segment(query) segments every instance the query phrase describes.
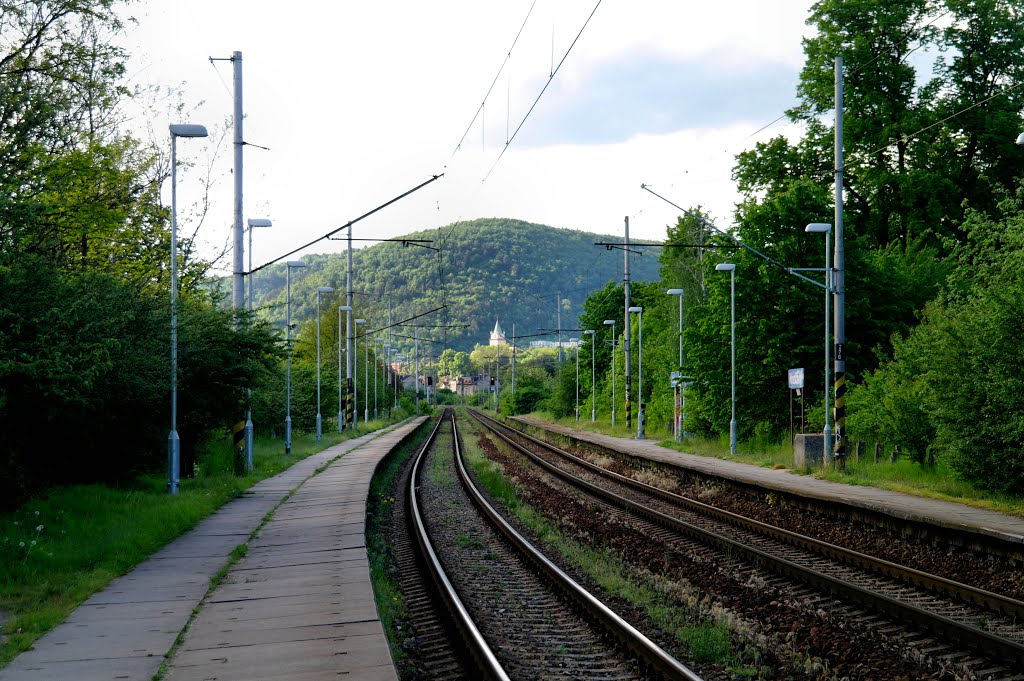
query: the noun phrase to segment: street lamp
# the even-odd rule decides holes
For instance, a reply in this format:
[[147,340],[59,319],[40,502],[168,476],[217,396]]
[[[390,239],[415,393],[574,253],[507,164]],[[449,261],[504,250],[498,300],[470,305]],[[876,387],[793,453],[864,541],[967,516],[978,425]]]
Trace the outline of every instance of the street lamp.
[[369,411],[368,409],[370,388],[369,379],[369,352],[372,335],[364,340],[364,388],[365,392],[364,399],[364,423],[369,423]]
[[675,295],[679,297],[678,336],[678,352],[679,374],[678,383],[674,386],[675,392],[675,437],[676,441],[682,441],[682,426],[684,419],[682,413],[682,406],[685,402],[685,389],[683,373],[683,342],[682,338],[683,326],[683,288],[673,288],[666,291],[667,295]]
[[602,321],[604,325],[610,325],[612,328],[612,338],[611,342],[612,346],[611,356],[612,372],[612,386],[611,409],[611,423],[614,428],[616,412],[615,395],[615,361],[614,352],[616,345],[617,338],[615,332],[616,320],[612,319]]
[[[828,462],[832,455],[832,431],[829,419],[829,401],[831,389],[830,382],[830,300],[832,292],[832,274],[830,241],[832,225],[828,223],[811,223],[805,226],[805,232],[812,233],[821,233],[825,235],[825,347],[824,419],[823,440],[823,459]],[[1018,138],[1018,144],[1022,140]]]
[[285,431],[285,453],[290,454],[292,443],[292,435],[290,405],[291,391],[291,339],[292,325],[290,315],[290,290],[291,270],[294,268],[301,268],[306,267],[306,263],[300,260],[287,261],[286,265],[287,275],[287,310],[286,314],[287,344],[286,408]]
[[[354,344],[352,361],[355,369],[353,379],[353,425],[357,425],[358,421],[358,355],[358,325],[365,324],[367,320],[362,318],[353,320],[356,328],[353,338]],[[364,415],[364,422],[367,420]]]
[[[252,274],[252,232],[253,228],[271,227],[272,223],[269,219],[249,218],[248,223],[249,240],[248,247],[248,256],[249,260],[247,273],[248,283],[248,310],[251,318],[254,302],[254,284]],[[247,410],[247,416],[245,427],[246,472],[253,471],[253,425],[251,417],[251,404],[252,390],[251,387],[248,391],[249,404]]]
[[176,185],[176,138],[181,137],[205,137],[209,134],[204,126],[192,124],[171,124],[169,128],[171,143],[171,181],[172,203],[171,246],[171,291],[170,295],[171,317],[171,428],[168,438],[168,493],[176,496],[179,486],[180,450],[180,440],[176,429],[177,421],[177,290],[178,286],[177,267]]
[[575,348],[576,370],[576,391],[575,414],[575,421],[578,425],[579,419],[579,338],[570,338],[569,342],[573,344]]
[[1016,139],[1016,144],[1019,145],[1024,145],[1024,132],[1022,132]]
[[374,369],[374,416],[375,420],[379,418],[378,413],[378,394],[377,396],[379,353],[379,348],[378,346],[379,340],[375,334],[374,339],[374,351],[375,353],[373,365]]
[[643,308],[640,306],[633,306],[628,308],[627,312],[638,314],[638,392],[637,396],[638,410],[638,427],[636,439],[645,439],[645,405],[642,398],[642,314]]
[[595,360],[596,350],[594,341],[596,332],[593,330],[585,330],[581,333],[591,336],[592,373],[592,422],[596,422],[596,367]]
[[737,446],[736,400],[735,365],[735,264],[729,263],[722,263],[715,266],[717,271],[730,271],[731,293],[730,297],[731,301],[731,410],[730,433],[730,451],[732,456],[736,456]]
[[342,393],[342,386],[343,382],[342,375],[342,340],[343,336],[342,325],[342,312],[351,312],[351,306],[346,305],[338,306],[338,406],[337,429],[340,434],[344,427],[344,409]]
[[322,286],[317,288],[317,402],[316,425],[316,441],[320,442],[322,438],[321,395],[321,295],[325,293],[331,293],[335,290],[329,286]]

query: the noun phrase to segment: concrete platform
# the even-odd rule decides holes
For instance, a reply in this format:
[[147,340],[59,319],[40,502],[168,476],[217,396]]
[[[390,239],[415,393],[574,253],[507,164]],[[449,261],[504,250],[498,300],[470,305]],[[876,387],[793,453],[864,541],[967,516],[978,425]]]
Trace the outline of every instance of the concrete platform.
[[[102,681],[151,679],[198,607],[199,612],[170,663],[169,679],[292,679],[302,681],[331,678],[397,679],[373,600],[364,537],[366,498],[374,468],[387,452],[425,419],[417,418],[383,434],[373,433],[335,445],[256,485],[85,602],[63,622],[0,671],[0,681]],[[206,598],[212,576],[225,565],[237,544],[249,543],[249,554],[235,565],[218,589]],[[248,537],[279,503],[276,513],[253,541]]]
[[901,519],[995,538],[1024,548],[1024,518],[948,501],[925,498],[899,492],[857,485],[848,485],[797,474],[785,469],[772,469],[726,460],[683,453],[660,446],[656,441],[617,437],[553,424],[530,417],[514,417],[509,420],[533,424],[556,431],[577,439],[634,455],[668,463],[706,475],[726,478],[778,491],[861,508]]

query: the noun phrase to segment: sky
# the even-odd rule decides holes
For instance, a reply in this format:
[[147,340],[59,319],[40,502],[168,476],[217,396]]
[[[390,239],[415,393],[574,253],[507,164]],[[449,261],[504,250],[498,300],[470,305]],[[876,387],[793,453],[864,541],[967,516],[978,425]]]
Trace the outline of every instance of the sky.
[[[271,218],[274,227],[255,231],[252,259],[255,267],[316,239],[438,174],[445,176],[352,227],[354,239],[383,239],[475,218],[501,217],[619,236],[629,215],[631,237],[661,240],[680,211],[640,188],[642,183],[681,206],[706,208],[719,226],[728,226],[737,197],[730,174],[736,154],[774,136],[800,134],[784,120],[758,132],[794,104],[810,0],[722,0],[710,3],[673,0],[438,0],[379,0],[372,2],[312,0],[138,0],[122,12],[130,20],[120,41],[130,54],[128,74],[131,84],[161,88],[154,108],[133,115],[140,134],[166,144],[166,123],[200,123],[211,129],[210,138],[178,140],[179,230],[196,233],[207,256],[229,243],[233,221],[232,62],[220,60],[242,52],[245,218]],[[204,175],[213,182],[208,214],[200,222],[191,210],[201,198]],[[345,242],[321,241],[303,252],[328,253],[342,250]],[[230,271],[230,255],[219,270]]]

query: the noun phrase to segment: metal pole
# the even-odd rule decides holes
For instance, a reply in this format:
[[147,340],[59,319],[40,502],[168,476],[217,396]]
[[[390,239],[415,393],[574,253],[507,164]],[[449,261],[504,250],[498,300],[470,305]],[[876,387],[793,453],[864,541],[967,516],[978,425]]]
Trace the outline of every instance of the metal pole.
[[420,412],[419,401],[419,363],[418,340],[418,327],[414,327],[414,371],[415,375],[414,379],[415,397],[416,415],[418,416]]
[[316,423],[316,441],[320,442],[322,438],[321,394],[321,296],[321,292],[318,288],[317,295],[317,400]]
[[364,423],[368,423],[369,419],[368,401],[369,395],[369,342],[370,344],[369,338],[364,340],[364,419]]
[[178,286],[177,263],[176,189],[176,136],[171,132],[172,170],[171,180],[172,190],[171,260],[171,291],[170,295],[171,315],[171,430],[168,437],[168,492],[172,495],[178,494],[179,482],[180,439],[176,429],[177,421],[177,290]]
[[627,431],[632,428],[631,397],[630,336],[630,330],[631,324],[628,310],[631,306],[630,293],[629,258],[629,216],[624,217],[625,228],[624,249],[624,317],[625,321],[623,345],[624,359],[625,412]]
[[616,385],[615,360],[614,353],[617,343],[617,335],[615,332],[615,323],[613,319],[612,328],[612,350],[611,354],[612,366],[612,393],[611,416],[611,423],[613,427],[615,426],[616,416],[616,406],[615,393]]
[[592,331],[591,334],[592,374],[592,422],[596,422],[596,345],[595,347],[596,332]]
[[347,233],[347,262],[346,285],[346,304],[349,309],[346,313],[346,374],[345,411],[346,423],[354,427],[356,425],[353,392],[354,388],[352,379],[353,345],[353,300],[352,277],[353,264],[352,247],[352,226],[349,222]]
[[735,267],[730,272],[731,294],[731,410],[730,433],[730,451],[732,456],[736,456],[737,448],[736,396],[735,344]]
[[[247,410],[245,426],[245,469],[247,473],[253,471],[253,424],[251,416],[252,389],[251,386],[248,390]],[[252,272],[252,229],[251,225],[248,230],[249,241],[248,246],[248,266],[246,276],[248,280],[248,308],[250,323],[253,310],[253,296],[254,294]]]
[[833,460],[832,441],[832,431],[829,420],[829,405],[831,388],[830,377],[830,344],[831,340],[830,317],[830,300],[832,296],[832,281],[830,233],[825,232],[825,280],[826,284],[825,301],[825,374],[824,416],[823,447],[823,459],[826,464],[830,464]]
[[638,313],[638,395],[637,399],[638,411],[638,424],[637,439],[645,439],[645,434],[644,430],[645,424],[645,407],[642,392],[642,319],[643,309],[641,308]]
[[683,419],[682,412],[682,403],[685,398],[683,397],[685,389],[685,373],[683,367],[683,301],[684,293],[681,291],[679,295],[679,318],[678,329],[679,337],[678,344],[680,383],[678,387],[681,398],[679,402],[678,416],[676,426],[676,440],[682,442]]
[[[578,425],[579,421],[579,346],[579,340],[577,337],[575,349],[576,369],[576,392],[575,415],[575,420]],[[571,342],[574,339],[570,339]]]
[[290,453],[292,443],[291,432],[290,398],[291,390],[290,379],[291,357],[291,333],[290,310],[290,278],[291,266],[287,264],[286,269],[287,292],[286,315],[287,352],[286,402],[285,437],[285,449],[286,455]]
[[338,305],[338,432],[340,433],[345,426],[345,412],[344,414],[341,398],[341,336],[341,312],[343,305]]
[[378,346],[378,338],[374,335],[374,364],[373,362],[374,370],[374,415],[375,421],[378,417],[378,396],[377,392],[378,376],[379,353]]
[[842,468],[845,462],[846,452],[845,424],[846,420],[845,402],[846,398],[844,345],[845,341],[845,265],[843,221],[843,174],[844,168],[843,145],[843,64],[841,56],[837,56],[835,62],[835,96],[836,104],[835,147],[836,173],[835,186],[835,269],[833,282],[835,301],[834,319],[835,323],[834,385],[835,391],[835,439],[834,448],[836,465]]
[[234,245],[233,262],[234,266],[233,281],[233,309],[238,310],[243,309],[244,297],[243,262],[244,245],[243,236],[243,126],[242,53],[236,50],[232,56],[234,83],[234,115],[233,119],[234,137],[234,218],[233,241]]

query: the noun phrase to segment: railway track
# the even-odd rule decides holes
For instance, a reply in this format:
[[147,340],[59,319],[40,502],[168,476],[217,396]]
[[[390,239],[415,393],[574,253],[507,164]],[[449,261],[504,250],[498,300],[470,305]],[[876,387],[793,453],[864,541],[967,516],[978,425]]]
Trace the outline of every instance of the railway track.
[[433,582],[457,628],[461,647],[467,650],[476,672],[469,678],[513,679],[532,678],[652,679],[657,678],[699,681],[699,677],[630,626],[562,572],[503,519],[475,487],[462,459],[459,434],[452,411],[444,414],[411,466],[408,485],[409,522],[415,529],[416,542]]
[[883,616],[909,629],[905,635],[930,655],[959,660],[961,666],[990,678],[1023,679],[1016,670],[1024,669],[1024,603],[869,556],[718,509],[617,474],[473,411],[476,418],[504,441],[551,474],[624,513],[628,513],[658,527],[649,531],[660,541],[698,542],[715,547],[722,555],[741,556],[750,563],[844,601],[854,609]]

